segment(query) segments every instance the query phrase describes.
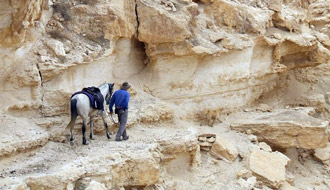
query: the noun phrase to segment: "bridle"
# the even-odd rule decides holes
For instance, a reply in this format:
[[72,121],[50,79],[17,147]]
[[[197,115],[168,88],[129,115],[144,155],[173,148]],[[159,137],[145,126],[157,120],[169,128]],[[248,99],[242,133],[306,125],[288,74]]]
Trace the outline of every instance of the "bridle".
[[110,103],[111,98],[113,91],[112,93],[113,89],[113,85],[112,87],[110,83],[108,83],[108,87],[109,89],[107,94],[105,98],[106,102],[106,105],[109,105]]

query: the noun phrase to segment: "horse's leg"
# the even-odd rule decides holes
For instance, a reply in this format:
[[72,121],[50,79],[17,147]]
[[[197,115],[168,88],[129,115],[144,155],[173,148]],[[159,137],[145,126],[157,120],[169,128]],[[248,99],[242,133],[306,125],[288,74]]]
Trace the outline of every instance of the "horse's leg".
[[93,140],[94,140],[93,133],[94,122],[93,121],[94,116],[90,116],[90,139]]
[[70,122],[67,126],[66,129],[70,129],[70,145],[72,146],[74,145],[73,130],[74,126],[77,116],[72,116]]
[[66,128],[67,129],[65,130],[70,129],[70,145],[72,146],[74,145],[73,130],[76,119],[78,115],[77,111],[77,107],[76,106],[77,100],[75,99],[71,99],[71,106],[70,104],[71,110],[71,119],[69,123]]
[[108,127],[107,123],[105,119],[106,113],[104,110],[102,114],[102,119],[106,130],[106,134],[108,139],[111,139],[110,133]]
[[82,117],[83,119],[82,132],[83,138],[82,136],[83,144],[84,145],[88,145],[89,144],[85,136],[87,122],[88,118],[87,120],[88,117]]
[[72,117],[69,126],[70,124],[70,145],[73,146],[74,145],[73,130],[76,118],[77,117],[73,117],[73,119]]

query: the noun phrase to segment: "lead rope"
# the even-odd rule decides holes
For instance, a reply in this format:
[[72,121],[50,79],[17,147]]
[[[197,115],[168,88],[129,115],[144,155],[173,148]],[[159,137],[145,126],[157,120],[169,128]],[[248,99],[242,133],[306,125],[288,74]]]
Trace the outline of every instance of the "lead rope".
[[110,119],[114,124],[118,124],[120,122],[115,122],[112,116],[112,115],[111,113],[109,117],[109,114],[108,116]]

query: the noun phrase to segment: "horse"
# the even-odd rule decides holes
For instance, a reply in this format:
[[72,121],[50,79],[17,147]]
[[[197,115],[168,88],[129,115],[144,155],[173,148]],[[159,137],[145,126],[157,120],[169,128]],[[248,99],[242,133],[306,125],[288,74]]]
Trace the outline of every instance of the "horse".
[[88,96],[84,94],[77,94],[71,97],[70,101],[71,113],[71,119],[69,123],[66,128],[66,132],[68,128],[69,130],[70,128],[70,143],[72,147],[74,145],[73,130],[76,119],[78,115],[82,118],[83,122],[82,127],[82,135],[83,133],[82,143],[83,145],[87,145],[89,144],[85,137],[86,127],[88,121],[88,117],[90,117],[90,139],[94,141],[93,132],[93,127],[94,125],[93,118],[100,114],[102,117],[103,122],[106,130],[106,135],[108,139],[112,139],[111,138],[109,131],[108,126],[105,119],[106,113],[105,108],[110,102],[111,97],[113,92],[114,83],[112,84],[108,83],[104,83],[97,87],[101,90],[100,91],[104,98],[103,107],[104,107],[104,111],[92,108],[92,105]]

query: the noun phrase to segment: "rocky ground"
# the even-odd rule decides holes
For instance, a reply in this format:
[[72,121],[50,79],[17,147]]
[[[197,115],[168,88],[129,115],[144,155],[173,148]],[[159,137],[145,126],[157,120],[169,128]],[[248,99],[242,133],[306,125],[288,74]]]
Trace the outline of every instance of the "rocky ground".
[[[212,127],[189,121],[184,121],[177,119],[173,122],[167,122],[159,124],[140,124],[128,129],[130,137],[128,141],[117,142],[112,139],[108,141],[102,132],[97,134],[95,139],[87,146],[82,146],[80,131],[75,131],[75,145],[71,146],[65,138],[55,138],[46,142],[39,140],[37,128],[23,128],[11,131],[12,138],[23,138],[14,147],[9,143],[2,143],[2,157],[0,165],[0,189],[118,189],[122,188],[129,189],[245,189],[325,189],[330,189],[329,149],[327,155],[328,162],[324,159],[324,163],[314,156],[315,150],[287,147],[294,137],[280,139],[278,145],[283,147],[273,150],[264,142],[257,140],[265,137],[257,134],[253,127],[242,134],[231,129],[233,125],[237,126],[242,117],[250,114],[249,119],[258,123],[261,116],[267,121],[267,114],[275,115],[284,110],[263,110],[259,109],[250,109],[227,116],[222,123],[218,122]],[[286,128],[295,127],[297,123],[307,125],[315,120],[311,116],[309,121],[308,113],[314,109],[299,108],[293,113],[306,114],[305,120],[293,119],[286,122],[296,123]],[[205,144],[198,136],[204,134],[212,134],[216,137]],[[282,116],[269,116],[280,122]],[[6,142],[6,134],[2,133],[2,142]],[[36,142],[36,145],[27,145],[27,141]],[[203,150],[206,145],[212,147],[207,151]],[[282,127],[281,124],[276,123],[274,127]],[[271,129],[274,134],[278,131]],[[37,133],[28,135],[32,131]],[[286,110],[292,112],[291,108]],[[290,116],[295,116],[291,112]],[[295,138],[299,139],[299,135]]]

